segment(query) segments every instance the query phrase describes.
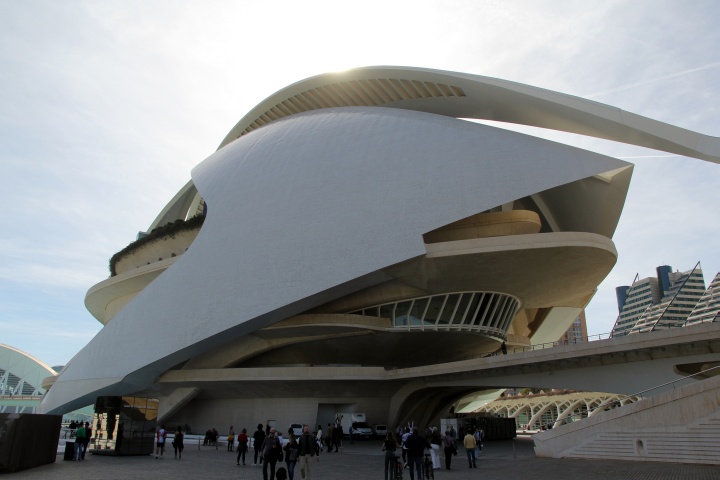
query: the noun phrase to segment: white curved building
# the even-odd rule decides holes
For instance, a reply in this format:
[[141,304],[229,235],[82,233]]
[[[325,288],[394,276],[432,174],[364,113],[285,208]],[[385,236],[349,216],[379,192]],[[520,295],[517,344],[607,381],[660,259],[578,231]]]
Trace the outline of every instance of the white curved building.
[[0,413],[34,413],[36,408],[40,401],[40,397],[45,394],[45,386],[42,382],[48,377],[56,376],[56,372],[48,365],[27,353],[8,345],[0,344]]
[[395,424],[410,419],[424,424],[474,388],[430,388],[423,378],[438,363],[459,361],[498,350],[499,344],[524,345],[556,340],[572,323],[617,260],[612,240],[632,174],[632,164],[572,147],[468,121],[461,118],[497,120],[594,136],[718,162],[720,151],[718,140],[594,102],[511,82],[472,75],[404,67],[371,67],[309,78],[277,92],[248,113],[228,134],[216,152],[193,169],[191,181],[169,202],[148,230],[160,228],[113,257],[113,276],[89,289],[85,305],[105,327],[67,366],[44,398],[41,409],[54,414],[92,403],[98,395],[152,396],[160,399],[160,421],[200,426],[253,425],[260,421],[327,423],[336,412],[365,411],[371,422]]

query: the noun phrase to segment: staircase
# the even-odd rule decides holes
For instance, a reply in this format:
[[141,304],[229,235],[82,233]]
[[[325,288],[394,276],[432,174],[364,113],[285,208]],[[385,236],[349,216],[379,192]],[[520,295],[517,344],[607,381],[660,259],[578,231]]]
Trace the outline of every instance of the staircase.
[[607,459],[720,465],[720,377],[713,377],[672,391],[666,392],[617,409],[600,413],[592,417],[547,431],[534,436],[536,455],[541,457]]

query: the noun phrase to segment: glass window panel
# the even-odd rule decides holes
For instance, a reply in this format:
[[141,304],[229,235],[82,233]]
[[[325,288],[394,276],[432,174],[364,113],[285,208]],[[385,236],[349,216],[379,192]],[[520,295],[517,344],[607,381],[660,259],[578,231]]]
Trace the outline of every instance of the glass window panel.
[[424,324],[432,324],[434,325],[437,321],[447,297],[448,296],[443,295],[431,297],[429,306],[425,315]]
[[475,296],[473,299],[464,324],[469,325],[478,326],[483,313],[482,308],[483,303],[484,299],[488,294],[480,292],[476,292]]
[[497,317],[499,308],[501,303],[504,297],[496,294],[493,296],[491,304],[489,310],[488,318],[486,322],[487,327],[496,328],[498,319]]
[[425,312],[425,309],[428,303],[429,298],[422,298],[414,301],[412,308],[410,312],[410,325],[422,325],[422,317]]
[[370,316],[377,317],[378,315],[378,307],[371,307],[373,308],[368,308],[364,310],[362,314],[366,316]]
[[505,331],[505,326],[507,325],[508,319],[512,309],[513,301],[511,297],[506,297],[503,306],[502,310],[499,316],[498,328]]
[[465,317],[464,324],[467,325],[473,325],[478,305],[481,299],[482,295],[481,293],[475,293],[472,297],[472,299],[467,310],[467,313]]
[[510,307],[507,316],[505,329],[507,330],[514,319],[518,309],[518,301],[515,299],[511,299],[510,303]]
[[477,320],[476,321],[478,326],[487,326],[490,319],[490,315],[492,303],[492,300],[495,294],[486,293],[481,300],[480,308],[478,312]]
[[472,293],[463,293],[457,308],[452,323],[456,325],[460,325],[466,312],[473,295]]
[[396,304],[389,304],[385,305],[380,306],[380,317],[390,319],[394,318],[393,317],[393,312],[395,305]]
[[404,301],[396,304],[394,323],[395,326],[404,326],[408,325],[408,314],[410,309],[413,302],[411,301]]
[[503,326],[503,331],[507,331],[514,318],[517,311],[518,303],[515,299],[511,299],[508,311],[507,312],[505,322]]
[[439,324],[449,324],[451,320],[458,302],[460,298],[460,294],[451,294],[447,296],[447,300],[441,314]]

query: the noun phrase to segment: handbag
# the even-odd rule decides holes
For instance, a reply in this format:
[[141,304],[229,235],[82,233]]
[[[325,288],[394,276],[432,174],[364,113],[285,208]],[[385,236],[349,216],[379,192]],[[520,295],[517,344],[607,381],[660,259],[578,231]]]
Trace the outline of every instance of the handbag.
[[289,451],[287,461],[290,462],[294,462],[298,459],[299,449],[295,448],[291,448]]
[[455,457],[458,453],[458,450],[456,445],[454,443],[452,446],[452,452]]

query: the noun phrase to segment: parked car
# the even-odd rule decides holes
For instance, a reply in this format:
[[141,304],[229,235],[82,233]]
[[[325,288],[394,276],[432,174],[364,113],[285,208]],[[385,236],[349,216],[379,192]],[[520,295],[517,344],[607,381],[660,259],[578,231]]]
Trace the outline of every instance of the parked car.
[[352,422],[352,434],[356,437],[370,438],[373,434],[371,426],[366,422]]
[[387,426],[385,425],[378,424],[374,426],[374,433],[376,437],[380,437],[384,438],[387,434]]

